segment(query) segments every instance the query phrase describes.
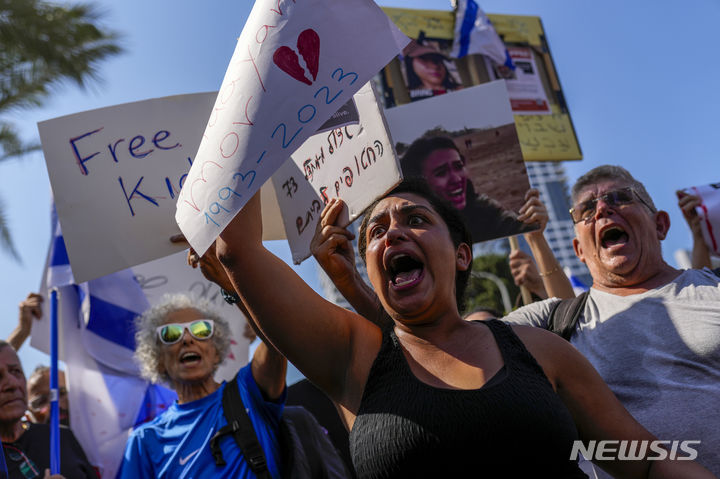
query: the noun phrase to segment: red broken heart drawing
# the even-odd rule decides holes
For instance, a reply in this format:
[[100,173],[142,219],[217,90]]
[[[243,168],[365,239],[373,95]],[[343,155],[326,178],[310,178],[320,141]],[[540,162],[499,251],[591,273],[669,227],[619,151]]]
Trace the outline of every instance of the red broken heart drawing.
[[279,68],[295,79],[308,85],[312,85],[313,81],[317,78],[319,63],[319,52],[320,40],[316,31],[312,29],[306,29],[298,35],[297,46],[298,51],[305,61],[307,68],[312,76],[312,81],[307,78],[304,70],[300,64],[298,56],[289,46],[281,46],[274,52],[273,61]]

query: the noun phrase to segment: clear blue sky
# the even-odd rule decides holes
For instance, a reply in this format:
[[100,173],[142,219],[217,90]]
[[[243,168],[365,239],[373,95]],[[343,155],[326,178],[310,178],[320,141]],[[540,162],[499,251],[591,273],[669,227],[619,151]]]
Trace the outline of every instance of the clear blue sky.
[[[653,0],[588,2],[573,0],[481,0],[480,5],[487,13],[537,15],[542,19],[585,160],[565,164],[570,182],[594,166],[607,163],[622,164],[646,185],[659,208],[669,211],[673,225],[664,244],[665,259],[674,266],[673,251],[689,247],[690,234],[676,206],[674,190],[683,187],[720,181],[717,140],[718,114],[720,110],[720,64],[717,53],[717,26],[720,22],[719,0],[695,0],[688,2]],[[75,112],[161,96],[217,90],[251,6],[251,1],[125,0],[118,2],[98,1],[105,13],[105,24],[123,34],[126,53],[103,64],[100,72],[104,81],[83,92],[71,85],[59,90],[42,109],[18,111],[14,117],[26,138],[37,138],[36,122]],[[30,292],[38,289],[50,235],[49,228],[50,187],[42,154],[34,154],[22,160],[0,164],[0,177],[5,178],[0,193],[23,263],[19,264],[0,252],[0,337],[6,338],[17,322],[17,304]],[[381,5],[411,8],[450,10],[449,0],[381,0]],[[20,352],[27,371],[46,359],[27,345]],[[303,271],[314,279],[314,266],[308,265]]]

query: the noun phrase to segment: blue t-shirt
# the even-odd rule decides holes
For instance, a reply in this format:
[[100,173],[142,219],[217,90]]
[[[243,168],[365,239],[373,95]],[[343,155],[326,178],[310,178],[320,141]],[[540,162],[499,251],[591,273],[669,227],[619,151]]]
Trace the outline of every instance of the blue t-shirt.
[[[237,478],[255,478],[231,434],[225,436],[219,441],[226,465],[222,467],[216,466],[210,448],[210,439],[219,429],[227,424],[222,405],[222,396],[225,387],[232,387],[223,382],[219,389],[206,397],[186,404],[175,403],[157,418],[133,431],[128,440],[119,477],[124,479],[151,478],[216,478],[220,477]],[[276,434],[284,405],[285,393],[277,403],[265,401],[252,375],[250,363],[238,372],[239,391],[265,455],[268,469],[273,478],[279,479],[279,448]]]

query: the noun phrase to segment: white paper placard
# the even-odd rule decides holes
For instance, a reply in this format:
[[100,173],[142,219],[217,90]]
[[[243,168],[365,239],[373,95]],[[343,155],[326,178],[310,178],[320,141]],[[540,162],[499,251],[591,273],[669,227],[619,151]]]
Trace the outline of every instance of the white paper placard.
[[169,237],[180,232],[173,218],[176,198],[199,145],[202,133],[202,120],[212,106],[216,93],[202,93],[155,99],[125,104],[79,113],[42,122],[38,126],[57,209],[76,284],[180,251],[185,246],[170,244]]
[[354,97],[360,122],[311,136],[273,176],[272,180],[283,217],[287,238],[296,264],[310,256],[310,243],[322,210],[330,198],[341,197],[348,206],[338,224],[345,226],[353,221],[379,196],[388,191],[401,180],[400,170],[382,111],[371,84],[367,83]]
[[[169,237],[180,232],[174,219],[176,199],[199,146],[203,130],[217,93],[211,92],[152,99],[83,112],[42,122],[38,125],[55,200],[75,280],[80,283],[171,254],[187,247],[170,243]],[[268,184],[263,194],[264,240],[284,239],[285,235],[272,184]]]
[[364,84],[393,58],[409,41],[372,0],[281,2],[277,0],[257,0],[239,39],[215,103],[211,111],[197,157],[178,199],[176,217],[179,226],[196,251],[202,254],[242,207],[305,140],[309,137]]

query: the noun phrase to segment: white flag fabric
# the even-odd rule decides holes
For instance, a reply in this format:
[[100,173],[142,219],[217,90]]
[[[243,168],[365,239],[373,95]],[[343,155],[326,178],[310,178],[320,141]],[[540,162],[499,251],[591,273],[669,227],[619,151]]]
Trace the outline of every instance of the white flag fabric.
[[[148,301],[130,270],[126,270],[79,285],[74,285],[62,233],[56,215],[52,216],[53,235],[48,253],[47,267],[44,276],[42,292],[56,286],[59,293],[58,325],[60,357],[66,363],[71,426],[74,433],[92,464],[97,467],[103,477],[115,477],[121,462],[126,440],[132,428],[153,418],[169,406],[176,397],[175,393],[161,386],[153,385],[139,376],[138,368],[132,357],[134,349],[133,319],[148,307]],[[49,314],[44,314],[43,319],[32,326],[31,345],[48,353]]]
[[[87,352],[83,346],[93,341],[92,333],[77,325],[77,298],[73,298],[76,289],[69,287],[61,288],[60,301],[63,311],[60,321],[65,346],[71,426],[74,433],[92,464],[98,467],[102,477],[114,478],[119,468],[128,436],[134,425],[149,386],[148,382],[136,375],[126,374],[104,365]],[[132,360],[127,360],[117,365],[133,364]]]
[[280,3],[276,0],[257,0],[241,33],[207,124],[198,152],[177,201],[176,219],[183,233],[198,254],[203,254],[234,216],[298,147],[406,46],[409,40],[372,0],[347,0],[332,2],[325,0],[308,0]]
[[453,46],[451,56],[455,58],[461,58],[470,54],[482,54],[492,59],[495,63],[513,68],[510,58],[505,46],[490,21],[474,0],[457,0],[457,4]]

